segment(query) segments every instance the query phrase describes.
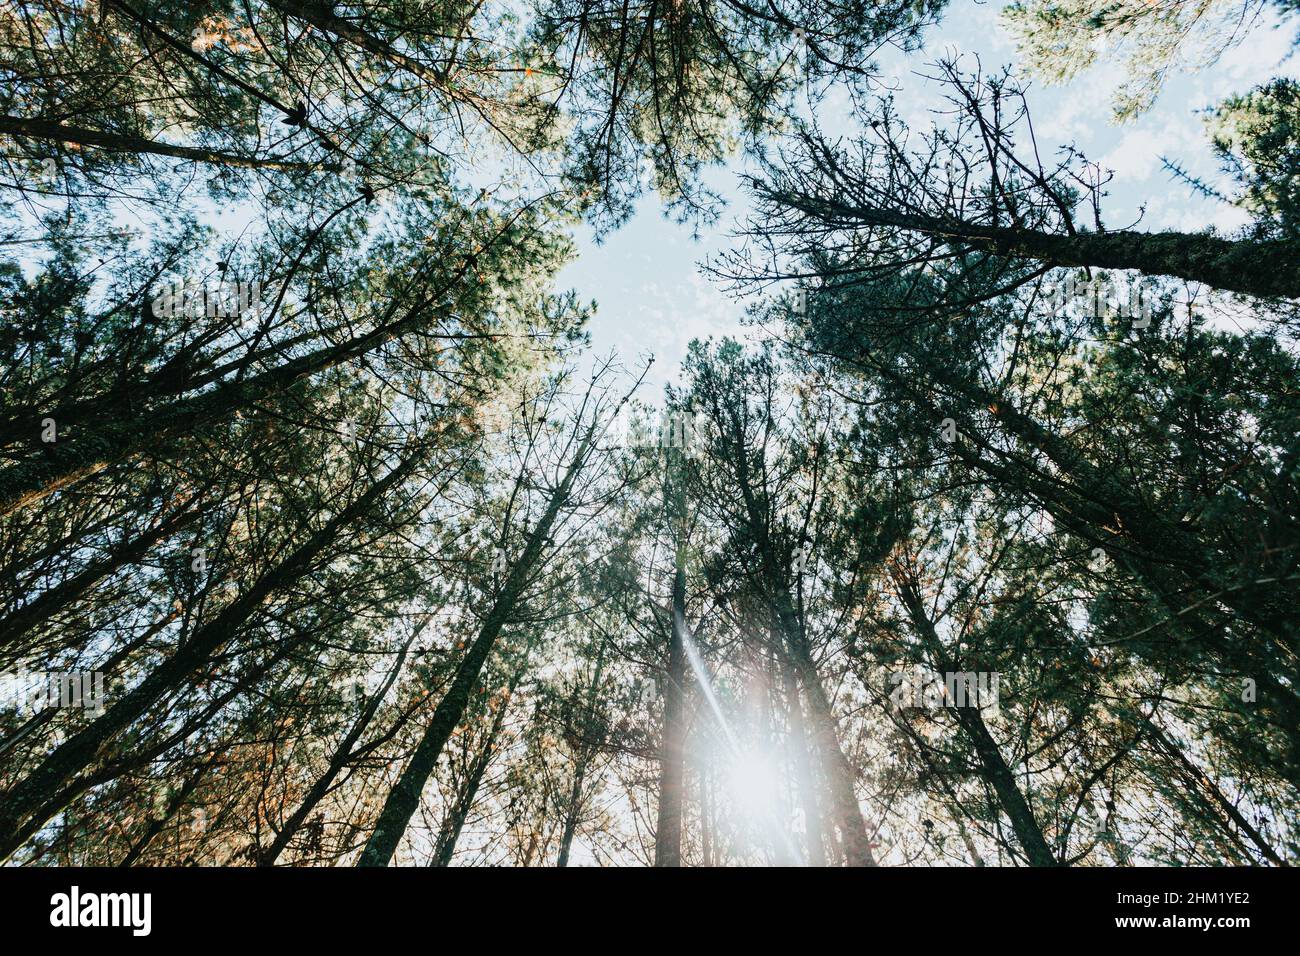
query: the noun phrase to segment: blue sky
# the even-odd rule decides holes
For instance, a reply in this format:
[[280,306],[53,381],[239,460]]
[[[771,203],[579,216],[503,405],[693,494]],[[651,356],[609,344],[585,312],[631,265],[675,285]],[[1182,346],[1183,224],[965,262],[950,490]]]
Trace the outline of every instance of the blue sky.
[[[1093,161],[1116,171],[1105,216],[1108,226],[1118,229],[1136,220],[1140,205],[1147,204],[1141,228],[1196,230],[1211,224],[1226,230],[1242,223],[1237,210],[1197,198],[1164,171],[1159,158],[1165,155],[1213,181],[1217,171],[1204,132],[1202,112],[1223,99],[1280,75],[1300,76],[1300,56],[1291,55],[1297,24],[1281,25],[1267,12],[1243,39],[1204,70],[1180,70],[1168,80],[1152,109],[1135,121],[1116,126],[1110,106],[1122,70],[1106,61],[1067,84],[1052,87],[1034,78],[1028,97],[1039,142],[1045,147],[1074,143]],[[699,262],[732,244],[729,233],[746,214],[745,200],[736,187],[737,162],[709,177],[732,201],[717,227],[694,242],[689,229],[667,220],[656,195],[643,196],[635,216],[598,246],[586,230],[578,232],[579,254],[556,278],[559,288],[571,288],[599,305],[590,327],[595,355],[616,352],[629,367],[642,355],[654,354],[657,359],[640,398],[657,403],[694,337],[746,334],[739,326],[745,303],[729,297],[699,270]],[[924,51],[907,56],[892,53],[880,59],[883,79],[894,89],[900,110],[916,125],[929,125],[924,112],[933,101],[934,89],[915,73],[947,51],[969,55],[962,65],[974,66],[973,53],[987,71],[1020,63],[1013,41],[999,20],[1000,4],[954,0],[941,23],[927,34]],[[819,120],[844,114],[848,100],[832,93]]]

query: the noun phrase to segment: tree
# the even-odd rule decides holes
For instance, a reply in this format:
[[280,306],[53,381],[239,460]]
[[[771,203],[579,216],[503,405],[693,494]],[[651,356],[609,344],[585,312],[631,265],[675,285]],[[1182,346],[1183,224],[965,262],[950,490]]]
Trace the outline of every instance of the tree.
[[1291,0],[1276,0],[1271,4],[1248,0],[1214,3],[1181,0],[1156,6],[1131,0],[1119,0],[1100,7],[1075,0],[1019,0],[1006,7],[1003,16],[1031,70],[1055,82],[1065,81],[1109,59],[1121,59],[1126,76],[1115,96],[1115,115],[1123,121],[1150,109],[1167,76],[1179,70],[1209,67],[1229,46],[1242,41],[1268,5],[1290,13]]
[[971,305],[1036,281],[1050,268],[1077,267],[1136,271],[1148,276],[1169,276],[1266,299],[1300,297],[1294,240],[1256,236],[1228,239],[1211,233],[1149,232],[1106,229],[1101,213],[1102,175],[1072,152],[1050,169],[1040,157],[1022,90],[1007,75],[966,77],[950,62],[940,64],[940,80],[947,88],[954,121],[934,128],[916,148],[887,98],[864,118],[864,132],[850,151],[831,145],[814,131],[802,129],[791,152],[768,164],[763,174],[749,179],[760,208],[752,232],[760,259],[738,256],[719,270],[740,279],[794,278],[808,273],[789,272],[788,259],[808,259],[818,274],[854,275],[865,281],[895,275],[903,268],[955,264],[941,283],[913,283],[915,294],[892,297],[893,307],[924,313]]

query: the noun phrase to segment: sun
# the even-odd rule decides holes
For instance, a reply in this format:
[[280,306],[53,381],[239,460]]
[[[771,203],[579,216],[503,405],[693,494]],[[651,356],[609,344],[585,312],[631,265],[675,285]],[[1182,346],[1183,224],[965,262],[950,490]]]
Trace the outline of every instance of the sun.
[[781,778],[774,760],[764,752],[755,750],[735,754],[729,762],[726,771],[727,790],[737,810],[753,822],[766,824],[772,822],[780,803]]

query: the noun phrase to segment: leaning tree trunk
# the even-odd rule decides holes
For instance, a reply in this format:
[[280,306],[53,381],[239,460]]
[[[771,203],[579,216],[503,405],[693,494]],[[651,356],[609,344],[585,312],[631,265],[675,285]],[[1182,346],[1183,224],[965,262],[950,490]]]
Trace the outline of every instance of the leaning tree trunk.
[[777,587],[774,625],[783,636],[788,662],[799,679],[813,739],[821,756],[832,803],[831,811],[838,829],[845,862],[849,866],[876,866],[866,823],[856,792],[856,772],[840,744],[837,722],[794,608],[794,601],[788,587],[783,584]]
[[326,770],[313,785],[299,806],[284,824],[273,842],[260,857],[259,866],[272,866],[316,807],[328,794],[338,776],[351,758],[356,743],[370,725],[384,698],[400,674],[411,645],[427,626],[430,619],[426,618],[419,628],[415,629],[402,647],[394,664],[382,685],[367,703],[360,715],[335,751]]
[[493,755],[496,736],[500,726],[500,718],[505,706],[499,709],[491,727],[489,735],[473,762],[466,782],[457,795],[457,799],[444,820],[435,845],[431,866],[444,868],[450,866],[460,834],[477,797],[478,790]]
[[[1033,866],[1059,866],[1060,862],[1053,853],[1032,810],[980,714],[978,705],[983,702],[976,701],[976,706],[959,706],[954,708],[957,720],[971,744],[981,768],[981,774],[997,794],[999,803],[1009,819],[1021,848]],[[940,661],[945,671],[951,671],[955,665],[948,662],[934,624],[926,613],[920,593],[911,581],[899,581],[899,592],[918,637]]]
[[846,866],[876,866],[864,817],[857,797],[855,785],[856,775],[839,742],[834,714],[812,661],[805,656],[796,660],[813,735],[823,759],[828,779],[833,811],[840,834]]
[[557,868],[565,868],[568,864],[572,843],[581,814],[584,798],[583,790],[587,771],[599,742],[590,740],[585,736],[592,729],[603,671],[607,641],[602,639],[598,651],[592,680],[587,692],[586,721],[575,766],[573,783],[566,804],[564,821],[557,860]]
[[0,620],[0,648],[15,643],[32,630],[44,624],[59,612],[75,603],[100,581],[121,568],[137,561],[155,545],[180,531],[200,518],[203,512],[193,507],[193,499],[152,529],[139,535],[117,548],[101,560],[91,563],[81,571],[42,593]]
[[[97,407],[90,420],[68,422],[54,415],[59,430],[76,423],[74,434],[43,446],[39,453],[0,469],[0,518],[14,513],[64,489],[69,488],[111,466],[143,453],[156,454],[209,423],[225,419],[239,409],[266,399],[309,377],[366,354],[388,342],[419,330],[429,324],[428,299],[421,297],[399,317],[383,323],[368,332],[288,360],[273,369],[248,378],[223,380],[208,390],[149,408],[150,427],[142,430],[132,394],[122,394],[111,407]],[[462,265],[447,285],[459,280],[468,266]]]
[[556,864],[557,868],[567,868],[570,857],[571,848],[579,819],[583,784],[589,759],[584,755],[575,769],[574,781],[570,789]]
[[529,537],[523,553],[512,568],[477,637],[459,666],[448,690],[440,701],[412,758],[389,793],[372,834],[358,860],[358,866],[385,866],[389,864],[398,844],[419,804],[421,794],[436,765],[447,740],[461,719],[480,674],[505,625],[513,613],[560,512],[566,503],[574,483],[596,438],[596,426],[593,422],[537,525]]
[[1221,812],[1244,833],[1266,858],[1275,865],[1284,867],[1289,865],[1226,795],[1214,784],[1156,724],[1152,719],[1146,718],[1143,722],[1145,728],[1160,749],[1174,761],[1192,785],[1188,788],[1200,803],[1209,807],[1211,817],[1217,816],[1215,809]]
[[470,774],[442,828],[435,846],[434,858],[431,865],[437,867],[448,867],[451,863],[460,834],[475,802],[480,785],[496,751],[496,746],[513,693],[526,670],[528,652],[524,656],[511,674],[506,693],[496,710],[486,739],[471,767]]
[[239,168],[305,172],[313,169],[312,164],[275,157],[263,158],[244,156],[221,151],[166,143],[142,137],[73,126],[56,121],[0,115],[0,132],[19,138],[39,139],[70,144],[75,147],[89,146],[117,153],[158,155],[198,162]]
[[205,664],[213,653],[228,642],[269,597],[301,578],[345,527],[372,510],[379,500],[414,468],[421,456],[414,453],[327,523],[275,569],[261,576],[252,587],[199,629],[168,659],[97,719],[62,743],[34,771],[7,793],[0,814],[0,860],[8,857],[62,808],[48,798],[94,761],[103,748],[166,694],[183,683],[187,676]]
[[1214,288],[1268,298],[1300,298],[1300,244],[1292,240],[1231,240],[1203,233],[1118,231],[1060,234],[1022,228],[984,225],[959,219],[842,203],[809,196],[775,194],[771,197],[832,227],[872,226],[918,233],[955,245],[1000,255],[1038,261],[1050,266],[1070,266],[1133,270],[1149,275],[1170,276],[1201,283]]
[[[173,608],[138,635],[132,638],[96,669],[104,673],[106,681],[115,675],[118,665],[125,660],[140,647],[146,644],[178,618],[181,612]],[[0,739],[0,758],[2,758],[25,738],[52,721],[60,710],[56,708],[44,708],[33,715],[7,737]]]

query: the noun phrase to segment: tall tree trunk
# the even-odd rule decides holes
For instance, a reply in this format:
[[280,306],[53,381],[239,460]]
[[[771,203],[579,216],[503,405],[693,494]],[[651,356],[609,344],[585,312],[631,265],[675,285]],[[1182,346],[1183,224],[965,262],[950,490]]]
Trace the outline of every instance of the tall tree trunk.
[[511,674],[507,693],[494,713],[487,738],[473,762],[470,773],[440,831],[435,847],[432,867],[446,867],[450,865],[462,829],[474,805],[481,782],[495,754],[495,749],[513,693],[526,670],[528,651]]
[[[250,377],[223,380],[210,389],[149,408],[149,428],[139,427],[139,397],[129,392],[115,396],[113,403],[92,402],[94,413],[89,421],[69,420],[52,411],[60,430],[75,422],[78,426],[73,435],[43,446],[39,454],[0,469],[0,517],[8,515],[147,450],[152,455],[210,423],[222,420],[237,410],[282,392],[297,382],[362,355],[429,324],[428,298],[422,296],[398,318],[383,321],[369,332],[291,359],[274,368]],[[446,287],[459,280],[469,266],[463,263]],[[390,309],[395,316],[401,303],[395,302]]]
[[460,834],[476,799],[478,790],[491,759],[496,733],[499,727],[500,710],[493,723],[490,736],[476,756],[464,785],[457,794],[457,798],[444,820],[435,844],[431,866],[444,868],[450,866]]
[[673,588],[668,667],[664,690],[664,725],[661,743],[658,791],[658,812],[655,845],[655,867],[676,867],[681,865],[683,790],[685,763],[685,712],[684,701],[686,666],[684,639],[685,617],[685,544],[680,540],[677,545]]
[[56,748],[34,771],[7,793],[0,811],[0,859],[6,859],[61,808],[48,799],[68,781],[91,764],[106,745],[171,690],[182,685],[186,678],[210,660],[212,654],[233,638],[269,597],[301,578],[344,528],[371,511],[389,490],[412,471],[422,456],[414,453],[333,518],[273,570],[262,575],[250,588],[194,633],[187,642],[102,715]]
[[805,841],[808,865],[818,867],[827,866],[821,809],[817,793],[817,784],[809,751],[809,742],[805,724],[802,701],[799,694],[797,677],[787,661],[781,663],[787,711],[790,728],[789,741],[799,798],[805,821]]
[[574,778],[567,801],[556,867],[565,869],[568,865],[572,844],[580,817],[582,801],[582,790],[585,779],[585,775],[590,758],[585,752],[575,768]]
[[599,646],[592,680],[587,693],[585,724],[574,771],[574,778],[565,807],[565,814],[556,868],[567,868],[572,843],[581,814],[585,796],[583,791],[587,769],[594,755],[599,742],[590,740],[587,736],[593,725],[600,686],[603,675],[607,639],[602,639]]
[[358,866],[387,866],[419,803],[421,794],[435,767],[443,747],[462,717],[479,675],[525,588],[552,529],[596,438],[596,426],[592,423],[541,519],[529,537],[523,553],[513,566],[477,637],[459,666],[448,690],[439,703],[414,754],[386,799],[373,832],[358,859]]
[[976,707],[969,706],[955,708],[958,721],[970,740],[983,769],[983,774],[998,795],[999,802],[1011,821],[1018,840],[1030,863],[1035,866],[1059,866],[1060,862],[1052,852],[1028,803],[1018,786],[1012,773]]
[[1035,260],[1051,266],[1072,266],[1132,270],[1151,275],[1171,276],[1201,283],[1211,287],[1263,297],[1300,298],[1300,243],[1290,240],[1230,240],[1202,233],[1118,231],[1060,234],[1020,228],[983,225],[962,220],[837,202],[809,196],[781,195],[772,197],[833,227],[875,226],[923,234],[959,246],[1011,257]]
[[856,775],[839,742],[834,714],[811,660],[805,655],[795,661],[801,680],[803,693],[814,738],[825,765],[837,827],[839,830],[846,866],[876,866],[864,817],[856,793],[855,783]]
[[79,599],[97,583],[124,566],[137,561],[155,545],[195,522],[201,515],[201,511],[193,507],[192,500],[153,528],[122,545],[100,560],[92,563],[81,571],[40,594],[28,603],[18,608],[0,621],[0,647],[13,644],[30,631],[46,623],[53,616]]
[[1191,789],[1198,794],[1200,802],[1210,804],[1226,815],[1251,841],[1268,860],[1278,866],[1289,866],[1263,836],[1209,778],[1189,760],[1181,748],[1176,744],[1149,718],[1143,721],[1151,737],[1164,752],[1173,759],[1193,785]]
[[962,814],[961,808],[950,804],[949,810],[952,818],[957,827],[960,836],[970,856],[972,866],[979,869],[986,865],[973,840]]
[[865,821],[856,792],[856,773],[839,742],[837,722],[813,660],[789,581],[789,567],[780,553],[769,526],[770,514],[756,492],[748,456],[742,440],[731,447],[731,463],[744,508],[749,531],[758,546],[764,599],[773,618],[772,627],[780,634],[785,653],[799,680],[813,739],[821,757],[831,799],[831,810],[846,864],[850,866],[876,866]]
[[273,157],[262,159],[242,156],[221,151],[165,143],[137,136],[90,129],[47,120],[6,116],[0,116],[0,134],[67,143],[76,146],[91,146],[118,153],[150,154],[230,167],[282,171],[306,171],[314,168],[312,164]]
[[271,845],[260,855],[259,866],[272,866],[320,802],[328,795],[335,781],[353,756],[353,749],[364,732],[368,729],[384,698],[399,676],[410,648],[414,641],[427,627],[430,618],[426,618],[403,645],[383,684],[370,699],[335,751],[326,770],[310,789],[298,807],[282,827]]
[[[117,666],[139,648],[151,640],[180,616],[180,611],[173,609],[118,649],[99,669],[104,673],[106,682],[114,676]],[[30,734],[52,721],[59,711],[57,708],[44,708],[34,714],[20,727],[0,742],[0,759]]]
[[784,583],[779,583],[776,589],[774,613],[777,627],[782,635],[788,664],[799,679],[812,735],[827,778],[833,812],[846,865],[853,867],[877,865],[871,849],[867,827],[856,792],[856,773],[839,740],[838,724],[813,659],[789,589]]
[[[1027,800],[1016,784],[1014,776],[982,718],[977,703],[954,707],[955,717],[971,744],[982,769],[982,775],[998,795],[999,803],[1009,819],[1021,848],[1033,866],[1059,866],[1060,862],[1052,852]],[[911,580],[898,580],[899,592],[917,635],[946,672],[954,670],[956,666],[949,660],[932,622],[926,613],[920,593]]]

